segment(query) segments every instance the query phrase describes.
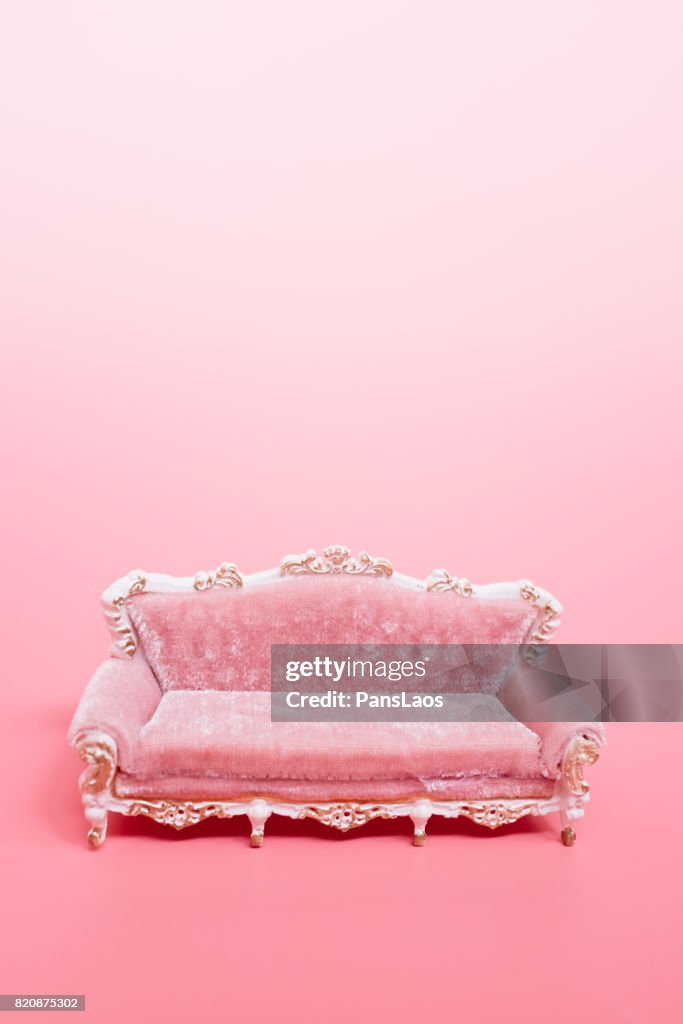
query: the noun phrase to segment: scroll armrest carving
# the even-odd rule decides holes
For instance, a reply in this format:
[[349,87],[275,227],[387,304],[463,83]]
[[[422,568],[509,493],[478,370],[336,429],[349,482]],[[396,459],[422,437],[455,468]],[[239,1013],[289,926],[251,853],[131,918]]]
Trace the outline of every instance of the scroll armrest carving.
[[588,792],[590,787],[583,777],[583,768],[592,765],[599,759],[599,745],[595,740],[581,736],[577,736],[568,743],[563,756],[561,772],[562,777],[572,795],[585,796]]
[[90,734],[80,739],[77,747],[79,755],[87,765],[81,774],[79,781],[81,792],[84,796],[99,794],[109,789],[112,784],[117,765],[117,752],[115,740],[104,734]]

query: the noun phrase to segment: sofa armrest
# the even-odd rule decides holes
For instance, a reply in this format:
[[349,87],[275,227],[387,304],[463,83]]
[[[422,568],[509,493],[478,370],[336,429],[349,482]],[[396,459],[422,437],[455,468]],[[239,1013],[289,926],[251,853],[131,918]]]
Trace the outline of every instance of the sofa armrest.
[[572,785],[572,778],[567,777],[573,791],[577,791],[580,785],[580,767],[594,763],[598,756],[598,751],[605,743],[604,726],[598,722],[577,722],[557,721],[555,722],[528,722],[522,723],[540,737],[540,759],[543,772],[549,777],[560,778],[561,771],[575,776],[576,784]]
[[154,713],[161,699],[161,692],[158,682],[146,662],[140,658],[129,660],[111,658],[97,669],[84,692],[68,731],[68,739],[72,746],[79,748],[84,759],[94,763],[94,758],[85,756],[82,748],[90,746],[107,749],[108,753],[106,760],[125,768],[130,766],[135,745],[141,729]]
[[588,744],[595,754],[591,761],[583,759],[582,764],[588,764],[597,759],[597,752],[605,743],[604,725],[594,719],[595,711],[582,698],[580,694],[570,689],[564,689],[561,684],[553,690],[552,676],[525,665],[517,667],[511,674],[498,696],[504,706],[516,719],[538,735],[540,740],[540,762],[543,773],[548,777],[559,778],[563,770],[563,760],[569,751],[571,760],[575,758],[580,750],[588,751]]

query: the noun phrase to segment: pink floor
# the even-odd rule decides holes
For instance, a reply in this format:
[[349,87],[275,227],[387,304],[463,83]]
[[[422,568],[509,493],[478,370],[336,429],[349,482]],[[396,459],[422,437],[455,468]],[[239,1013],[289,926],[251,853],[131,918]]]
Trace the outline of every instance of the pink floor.
[[[681,820],[679,754],[683,725],[611,725],[608,748],[590,773],[594,796],[571,851],[559,844],[557,818],[522,822],[492,834],[463,824],[432,823],[426,848],[412,848],[406,823],[378,822],[345,837],[312,823],[273,822],[261,851],[249,849],[246,821],[207,822],[180,835],[149,822],[113,818],[107,843],[99,852],[88,850],[75,784],[80,764],[63,749],[69,708],[48,702],[40,712],[17,711],[3,721],[2,748],[19,770],[5,797],[2,818],[2,990],[85,993],[91,1021],[283,1020],[338,1021],[384,1019],[412,1022],[438,1014],[447,1020],[555,1022],[672,1022],[680,1020]],[[32,736],[31,766],[25,766],[26,736]]]

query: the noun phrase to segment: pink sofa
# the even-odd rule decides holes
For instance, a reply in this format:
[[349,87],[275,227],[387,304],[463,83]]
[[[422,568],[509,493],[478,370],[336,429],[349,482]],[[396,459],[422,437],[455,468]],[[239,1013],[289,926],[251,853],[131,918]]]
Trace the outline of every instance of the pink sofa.
[[102,595],[113,639],[111,657],[94,673],[70,726],[69,738],[87,764],[79,782],[92,846],[102,845],[109,811],[146,816],[179,829],[209,817],[248,816],[253,846],[261,846],[266,819],[273,813],[315,820],[345,830],[376,818],[410,817],[416,846],[424,844],[429,816],[466,817],[492,829],[528,814],[560,813],[563,843],[570,846],[576,837],[570,821],[581,815],[589,793],[580,769],[595,761],[605,736],[597,723],[522,723],[511,712],[509,680],[493,678],[481,693],[463,678],[461,700],[466,721],[374,722],[272,722],[270,702],[270,645],[276,643],[543,644],[558,626],[561,607],[548,593],[526,581],[477,587],[440,569],[423,582],[395,572],[388,561],[335,546],[318,556],[313,552],[285,558],[278,569],[243,577],[232,564],[185,579],[134,571]]

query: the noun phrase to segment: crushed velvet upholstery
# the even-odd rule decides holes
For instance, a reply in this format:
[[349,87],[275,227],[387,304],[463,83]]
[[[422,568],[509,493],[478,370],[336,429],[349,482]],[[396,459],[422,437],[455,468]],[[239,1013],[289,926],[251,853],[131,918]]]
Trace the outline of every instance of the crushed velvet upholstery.
[[142,727],[148,722],[157,708],[162,695],[156,678],[142,657],[137,656],[131,661],[124,661],[112,658],[98,668],[86,688],[70,726],[69,741],[76,747],[90,734],[104,733],[116,741],[120,765],[132,764]]
[[[230,590],[215,589],[206,594],[137,594],[125,602],[146,656],[164,692],[175,690],[268,690],[270,686],[270,645],[279,643],[296,644],[518,644],[524,642],[539,624],[539,610],[525,600],[462,599],[453,594],[427,593],[382,579],[309,577],[287,578],[272,583]],[[494,694],[505,681],[505,672],[486,672],[484,686]],[[462,690],[480,689],[480,681],[471,673],[462,679]]]
[[485,775],[459,779],[408,779],[383,781],[380,789],[375,781],[322,781],[289,779],[245,780],[214,777],[175,775],[141,776],[121,771],[116,779],[115,792],[120,796],[159,798],[243,800],[259,797],[306,802],[337,800],[405,800],[423,797],[438,800],[466,800],[547,798],[553,794],[555,781],[547,778],[519,779]]
[[387,780],[496,775],[530,779],[539,775],[539,736],[511,718],[493,697],[492,715],[502,720],[486,722],[270,722],[270,695],[261,691],[237,692],[177,690],[165,694],[151,720],[142,728],[132,769],[138,775],[191,775],[220,776],[238,779]]
[[523,688],[510,679],[508,663],[486,673],[485,693],[476,693],[481,680],[465,671],[457,686],[470,708],[469,722],[371,723],[270,722],[270,644],[279,643],[520,644],[538,628],[541,612],[526,600],[461,599],[453,594],[434,594],[378,579],[312,577],[280,580],[241,589],[174,593],[137,593],[125,600],[139,646],[133,659],[111,658],[97,670],[83,695],[68,734],[76,747],[91,734],[109,735],[117,744],[116,792],[122,796],[237,799],[269,794],[285,800],[434,798],[460,800],[545,797],[551,795],[565,745],[576,735],[589,735],[603,742],[602,729],[581,713],[574,722],[532,723],[525,712]]

